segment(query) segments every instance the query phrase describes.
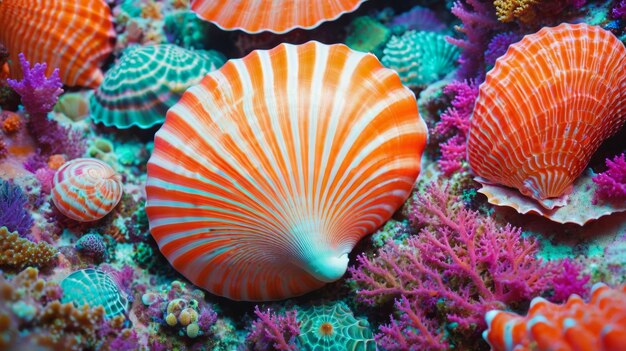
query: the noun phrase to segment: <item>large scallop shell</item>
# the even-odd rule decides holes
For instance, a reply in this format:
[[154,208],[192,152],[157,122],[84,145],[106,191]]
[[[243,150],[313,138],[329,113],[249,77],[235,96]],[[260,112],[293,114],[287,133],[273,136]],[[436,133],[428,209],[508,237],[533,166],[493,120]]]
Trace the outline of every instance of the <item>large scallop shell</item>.
[[277,33],[284,33],[296,28],[313,29],[323,22],[333,20],[345,13],[355,11],[365,0],[259,0],[191,0],[191,8],[200,17],[215,24],[221,28],[228,30],[234,30],[239,29],[249,33],[255,33],[266,31]]
[[153,46],[142,46],[128,48],[116,65],[107,72],[104,81],[91,97],[90,106],[94,121],[118,128],[128,128],[132,126],[137,126],[141,128],[149,128],[164,121],[167,110],[178,101],[186,89],[200,81],[206,73],[216,69],[224,63],[225,59],[220,53],[213,51],[193,51],[181,48],[175,45],[164,44]]
[[81,222],[95,221],[103,217],[113,210],[120,200],[123,192],[121,177],[107,164],[97,159],[89,158],[79,158],[67,162],[55,173],[52,194],[52,200],[59,211],[68,217]]
[[47,0],[43,1],[21,0],[1,0],[0,5],[0,41],[10,51],[11,67],[11,77],[16,79],[21,78],[22,74],[17,54],[23,52],[28,61],[47,64],[47,75],[50,75],[55,68],[59,68],[61,81],[66,85],[96,88],[104,78],[99,66],[113,50],[113,39],[115,35],[110,8],[104,0]]
[[489,72],[481,87],[471,121],[468,143],[468,158],[471,170],[485,181],[516,188],[523,194],[533,198],[547,208],[558,206],[563,202],[553,200],[565,195],[571,190],[573,182],[583,171],[592,155],[604,140],[615,133],[626,120],[626,48],[616,37],[602,28],[585,24],[562,24],[556,27],[543,29],[510,46],[506,54],[498,59],[493,70]]
[[421,155],[425,146],[427,134],[425,123],[419,116],[414,94],[402,85],[396,73],[383,67],[373,55],[353,51],[343,45],[325,45],[315,41],[298,46],[282,44],[269,51],[255,51],[242,59],[228,61],[222,68],[207,75],[199,85],[190,88],[168,112],[165,123],[156,135],[154,151],[148,163],[147,196],[146,208],[152,233],[163,253],[176,269],[197,285],[215,294],[238,300],[265,300],[280,299],[303,294],[341,277],[347,268],[348,254],[359,240],[385,222],[408,196],[419,172]]

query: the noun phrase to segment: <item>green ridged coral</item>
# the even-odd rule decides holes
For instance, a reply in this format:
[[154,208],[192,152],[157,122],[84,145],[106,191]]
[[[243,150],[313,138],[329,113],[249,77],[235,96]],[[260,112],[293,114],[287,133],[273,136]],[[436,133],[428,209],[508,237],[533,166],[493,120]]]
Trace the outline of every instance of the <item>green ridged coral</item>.
[[362,319],[358,319],[354,317],[353,313],[347,305],[343,302],[338,302],[332,305],[328,305],[314,306],[307,310],[298,313],[298,319],[301,323],[300,328],[301,332],[299,339],[303,350],[310,351],[373,351],[377,349],[368,320]]
[[423,86],[434,82],[443,78],[456,68],[456,62],[460,53],[459,48],[447,42],[444,35],[432,32],[420,31],[409,31],[401,36],[394,36],[390,39],[385,48],[382,63],[386,66],[396,71],[405,85],[412,86]]
[[106,125],[122,129],[137,126],[141,128],[149,128],[164,121],[166,112],[172,105],[178,101],[186,89],[197,83],[208,73],[220,67],[225,61],[225,57],[217,51],[193,51],[181,48],[175,45],[164,44],[155,46],[133,47],[126,49],[118,63],[106,73],[103,83],[95,92],[90,99],[90,108],[94,121]]

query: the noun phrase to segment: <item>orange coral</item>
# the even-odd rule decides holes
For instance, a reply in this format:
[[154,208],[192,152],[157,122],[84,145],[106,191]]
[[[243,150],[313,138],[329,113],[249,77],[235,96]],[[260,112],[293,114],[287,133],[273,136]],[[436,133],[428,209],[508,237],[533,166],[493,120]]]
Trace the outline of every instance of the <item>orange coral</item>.
[[18,132],[22,124],[22,120],[20,116],[16,113],[8,111],[5,111],[1,113],[3,118],[2,127],[3,131],[8,134],[12,134]]
[[149,0],[145,2],[141,8],[141,17],[146,19],[150,19],[159,20],[163,18],[161,11],[161,4],[151,0]]
[[63,155],[59,154],[54,154],[49,157],[48,162],[48,166],[50,169],[57,170],[64,164],[66,163],[66,159]]
[[49,264],[58,252],[56,248],[44,242],[35,243],[27,239],[19,237],[17,232],[10,233],[6,227],[0,227],[0,267],[9,267],[19,269],[26,266],[32,266],[43,267]]
[[495,0],[494,5],[496,8],[496,12],[499,22],[511,22],[517,19],[523,23],[531,23],[535,18],[535,13],[533,10],[534,5],[538,4],[538,0]]

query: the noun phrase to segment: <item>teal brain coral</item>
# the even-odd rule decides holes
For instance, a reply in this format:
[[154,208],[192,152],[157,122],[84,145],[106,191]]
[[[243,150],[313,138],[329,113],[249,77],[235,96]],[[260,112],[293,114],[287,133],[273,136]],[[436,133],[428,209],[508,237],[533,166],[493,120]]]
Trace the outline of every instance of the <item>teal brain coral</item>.
[[419,31],[409,31],[401,36],[393,36],[387,44],[384,50],[384,55],[381,61],[387,67],[395,70],[399,75],[404,84],[410,86],[423,86],[434,82],[441,79],[454,70],[457,64],[457,60],[459,56],[459,48],[449,43],[445,39],[445,35],[433,32]]
[[63,290],[63,296],[61,302],[66,303],[71,302],[78,307],[87,304],[92,307],[100,305],[104,306],[106,318],[110,318],[125,313],[128,306],[128,301],[117,285],[108,273],[99,270],[91,269],[84,269],[73,272],[62,281],[60,285]]
[[352,312],[346,304],[341,301],[333,305],[329,305],[315,306],[307,310],[298,313],[298,318],[301,323],[300,329],[301,333],[299,337],[303,351],[373,351],[377,350],[376,344],[367,320],[355,318]]
[[178,101],[186,89],[197,83],[208,73],[220,67],[225,61],[225,57],[220,53],[213,51],[193,51],[181,48],[175,45],[164,44],[155,46],[133,47],[126,49],[121,58],[106,74],[103,82],[90,99],[90,107],[93,120],[105,125],[123,129],[135,126],[142,128],[148,128],[164,122],[166,111]]

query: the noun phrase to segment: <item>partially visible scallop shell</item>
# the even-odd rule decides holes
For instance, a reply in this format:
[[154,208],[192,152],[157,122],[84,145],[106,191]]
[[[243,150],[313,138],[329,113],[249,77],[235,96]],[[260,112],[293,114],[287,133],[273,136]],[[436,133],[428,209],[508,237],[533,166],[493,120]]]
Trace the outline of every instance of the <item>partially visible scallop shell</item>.
[[55,173],[52,194],[52,200],[58,210],[66,216],[75,220],[83,222],[95,221],[103,217],[113,210],[120,200],[123,192],[121,177],[107,164],[97,159],[89,158],[79,158],[67,162]]
[[100,305],[104,307],[106,317],[111,318],[121,314],[125,314],[128,307],[128,300],[114,280],[108,273],[98,270],[89,268],[75,271],[61,281],[60,285],[63,290],[63,294],[62,303],[73,302],[78,308],[86,304],[92,307]]
[[57,67],[63,84],[71,86],[97,87],[104,78],[100,66],[102,62],[113,50],[113,40],[115,36],[110,8],[104,0],[47,0],[43,1],[21,0],[1,0],[0,5],[0,41],[10,52],[11,78],[21,78],[22,73],[18,58],[18,53],[24,53],[26,59],[32,63],[47,63],[47,76]]
[[230,60],[220,69],[207,75],[199,85],[191,87],[169,111],[164,125],[156,134],[154,151],[148,163],[146,210],[152,233],[162,252],[176,269],[195,284],[215,294],[238,300],[276,300],[304,294],[341,277],[347,268],[349,253],[359,240],[379,227],[398,209],[409,195],[419,171],[427,134],[425,123],[419,116],[414,94],[402,85],[397,73],[383,67],[373,55],[353,51],[343,45],[325,45],[315,41],[298,46],[282,44],[269,51],[257,50],[242,59]]
[[123,129],[135,126],[142,128],[149,128],[164,121],[167,110],[178,101],[186,89],[197,83],[209,72],[218,68],[225,62],[225,58],[219,53],[214,51],[193,51],[169,44],[152,46],[132,47],[126,50],[121,58],[114,67],[107,71],[104,81],[91,97],[90,106],[94,121],[105,125]]
[[567,201],[551,209],[548,209],[542,206],[538,206],[536,201],[519,193],[516,189],[511,188],[494,184],[484,183],[478,191],[486,196],[489,203],[500,206],[505,206],[514,208],[518,213],[525,214],[536,214],[547,218],[554,222],[561,223],[573,223],[582,226],[592,221],[614,213],[626,211],[626,203],[612,202],[594,203],[593,200],[596,187],[593,181],[591,172],[586,172],[575,180],[571,194],[567,197]]
[[563,204],[553,200],[569,193],[576,178],[582,173],[593,154],[603,141],[615,133],[626,122],[626,48],[614,35],[602,28],[585,24],[562,24],[556,27],[543,29],[510,46],[506,54],[497,60],[495,67],[490,71],[481,87],[471,121],[468,143],[468,158],[470,167],[475,174],[489,182],[515,188],[549,210]]
[[221,28],[228,30],[240,29],[248,33],[255,33],[266,31],[277,33],[284,33],[296,28],[312,29],[326,21],[332,21],[345,13],[355,11],[365,0],[231,0],[191,0],[191,8],[199,17],[212,22]]

